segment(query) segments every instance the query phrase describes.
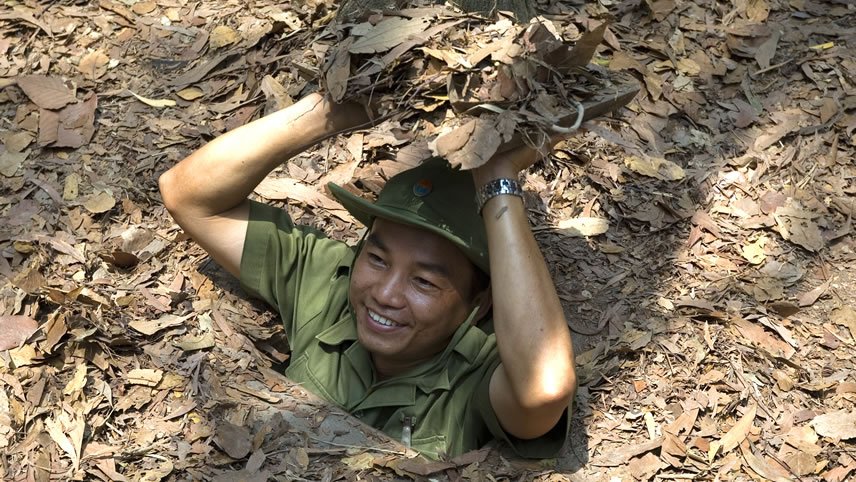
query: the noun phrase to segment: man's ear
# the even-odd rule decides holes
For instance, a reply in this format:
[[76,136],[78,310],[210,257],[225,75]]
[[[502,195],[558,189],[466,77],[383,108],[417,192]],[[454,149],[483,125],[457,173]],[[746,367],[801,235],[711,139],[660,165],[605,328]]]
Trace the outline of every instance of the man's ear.
[[473,299],[473,306],[478,306],[479,308],[474,318],[475,322],[477,323],[483,319],[488,314],[492,308],[492,292],[490,283],[488,283],[487,287],[483,290],[475,295]]

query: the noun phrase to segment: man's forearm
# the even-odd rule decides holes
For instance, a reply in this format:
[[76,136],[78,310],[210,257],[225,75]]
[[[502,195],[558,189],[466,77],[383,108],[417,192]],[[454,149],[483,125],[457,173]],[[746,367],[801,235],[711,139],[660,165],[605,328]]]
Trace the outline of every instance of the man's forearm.
[[163,175],[160,182],[165,205],[180,223],[182,217],[204,217],[215,216],[231,209],[242,203],[265,176],[283,162],[335,132],[348,128],[348,119],[338,120],[331,115],[331,105],[319,95],[313,94],[287,108],[235,129],[215,139],[190,155]]
[[[547,405],[562,405],[573,392],[576,385],[571,338],[562,307],[539,247],[531,232],[522,199],[512,196],[497,196],[486,203],[483,214],[490,252],[494,324],[502,365],[512,389],[521,406],[532,408]],[[501,177],[517,177],[514,170],[504,173],[493,173],[476,177],[477,186],[492,178]]]

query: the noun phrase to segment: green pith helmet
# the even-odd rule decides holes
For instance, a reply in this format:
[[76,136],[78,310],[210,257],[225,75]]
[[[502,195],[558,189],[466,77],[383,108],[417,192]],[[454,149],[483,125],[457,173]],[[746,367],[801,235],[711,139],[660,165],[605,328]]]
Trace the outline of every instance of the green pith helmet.
[[333,183],[327,184],[332,193],[351,215],[366,226],[370,226],[374,218],[378,217],[418,227],[440,235],[455,244],[480,269],[489,274],[489,264],[487,238],[482,220],[478,212],[474,185],[471,173],[453,169],[444,158],[435,157],[414,168],[402,172],[390,178],[381,191],[376,202],[372,203],[355,195]]

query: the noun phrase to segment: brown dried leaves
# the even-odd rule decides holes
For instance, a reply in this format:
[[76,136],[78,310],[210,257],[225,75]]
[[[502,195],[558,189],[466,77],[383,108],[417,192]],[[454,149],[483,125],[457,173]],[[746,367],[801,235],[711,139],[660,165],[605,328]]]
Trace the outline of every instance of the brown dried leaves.
[[24,75],[18,77],[17,81],[18,85],[31,100],[42,109],[60,109],[71,103],[77,102],[75,95],[59,78],[40,75]]
[[[349,27],[342,26],[344,40],[330,49],[324,68],[325,88],[335,101],[359,99],[368,93],[383,110],[399,112],[400,116],[418,115],[431,119],[438,127],[438,135],[416,134],[424,137],[434,154],[448,158],[452,164],[467,169],[477,168],[497,153],[502,144],[522,144],[521,138],[540,138],[547,132],[557,132],[575,122],[579,106],[567,100],[567,91],[598,90],[611,83],[592,72],[582,76],[572,69],[587,65],[603,38],[607,26],[601,25],[585,34],[573,47],[560,36],[549,21],[541,19],[526,25],[515,25],[505,19],[490,23],[472,18],[463,18],[444,23],[445,19],[457,15],[437,6],[422,15],[409,18],[391,14]],[[616,109],[631,99],[622,97],[604,111],[588,113],[586,119]],[[405,81],[416,95],[403,98],[394,91]],[[426,43],[423,50],[436,60],[428,61],[413,54],[413,47]],[[463,21],[469,35],[461,35],[462,27],[448,28]]]
[[17,347],[26,340],[37,330],[38,326],[36,321],[26,316],[16,316],[9,315],[5,316],[0,316],[0,351]]

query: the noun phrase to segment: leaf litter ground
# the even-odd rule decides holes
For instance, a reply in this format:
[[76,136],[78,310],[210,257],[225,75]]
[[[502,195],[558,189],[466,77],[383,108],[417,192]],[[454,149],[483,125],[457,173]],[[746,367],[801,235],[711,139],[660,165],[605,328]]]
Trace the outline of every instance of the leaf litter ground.
[[[86,3],[8,2],[0,21],[0,106],[3,110],[0,161],[0,443],[3,480],[253,480],[284,479],[613,480],[688,479],[846,480],[856,472],[856,381],[852,369],[856,335],[853,216],[856,132],[856,9],[845,0],[638,1],[552,4],[542,12],[572,41],[612,18],[592,61],[602,70],[634,75],[643,89],[627,109],[593,124],[526,175],[527,205],[575,334],[580,383],[571,437],[560,459],[534,462],[518,460],[493,447],[446,462],[427,462],[293,385],[279,374],[288,352],[273,314],[246,297],[171,221],[158,200],[156,176],[209,138],[290,103],[318,85],[330,44],[312,39],[335,16],[330,2],[101,1]],[[332,180],[364,193],[376,193],[385,179],[427,153],[413,138],[439,126],[391,120],[379,128],[331,140],[278,170],[256,193],[285,206],[296,220],[320,227],[335,237],[353,241],[353,220],[319,187]]]

